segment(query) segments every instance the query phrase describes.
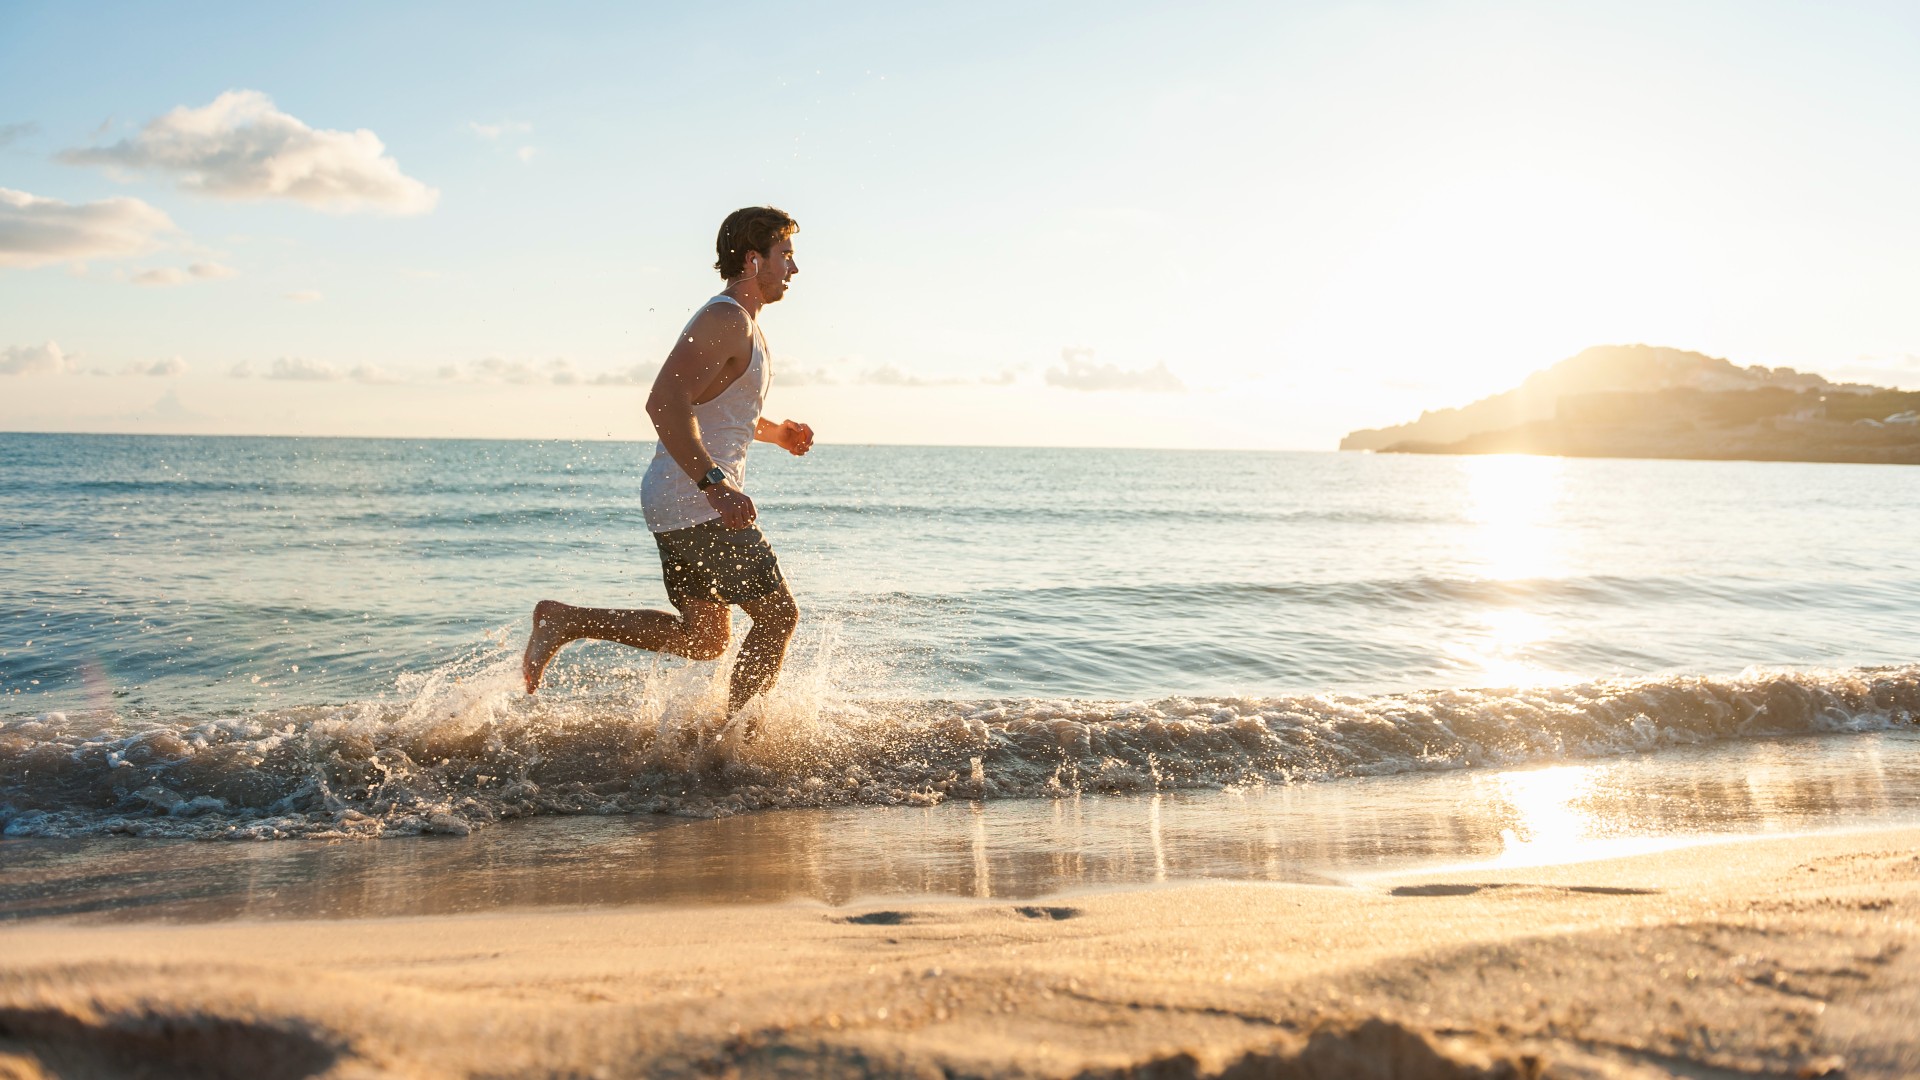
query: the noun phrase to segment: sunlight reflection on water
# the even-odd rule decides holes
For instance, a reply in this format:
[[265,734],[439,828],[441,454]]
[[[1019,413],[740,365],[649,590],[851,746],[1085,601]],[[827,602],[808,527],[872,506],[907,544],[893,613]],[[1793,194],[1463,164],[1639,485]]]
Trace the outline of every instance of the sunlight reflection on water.
[[[1568,571],[1567,545],[1572,531],[1563,520],[1567,496],[1565,459],[1507,455],[1466,458],[1461,466],[1465,485],[1467,518],[1472,524],[1465,561],[1479,577],[1491,581],[1514,582],[1559,578]],[[1485,604],[1472,611],[1469,621],[1477,626],[1443,646],[1454,662],[1466,671],[1477,672],[1489,684],[1522,687],[1564,681],[1575,675],[1536,659],[1542,648],[1563,634],[1557,619],[1521,607]]]
[[1648,756],[1527,770],[1471,771],[1207,792],[957,803],[928,807],[784,811],[708,820],[638,817],[545,818],[502,825],[463,839],[420,837],[335,844],[292,842],[267,845],[120,840],[6,842],[0,863],[0,921],[59,915],[113,920],[356,917],[445,913],[527,907],[815,901],[837,904],[886,895],[1018,899],[1070,891],[1210,879],[1336,884],[1423,866],[1523,866],[1619,856],[1727,838],[1920,821],[1920,734],[1900,732],[1726,744]]

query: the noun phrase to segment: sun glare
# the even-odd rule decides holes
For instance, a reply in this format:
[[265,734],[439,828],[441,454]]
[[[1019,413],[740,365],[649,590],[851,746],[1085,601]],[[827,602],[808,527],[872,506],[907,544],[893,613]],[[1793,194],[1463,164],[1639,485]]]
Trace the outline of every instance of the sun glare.
[[1556,637],[1560,629],[1550,617],[1515,605],[1523,601],[1529,582],[1557,576],[1565,570],[1564,536],[1556,521],[1565,481],[1562,459],[1521,456],[1488,456],[1457,459],[1464,478],[1464,516],[1470,525],[1457,559],[1460,572],[1475,579],[1503,583],[1513,588],[1508,595],[1491,597],[1472,615],[1479,626],[1447,646],[1455,661],[1491,684],[1515,686],[1536,685],[1557,680],[1563,673],[1539,664],[1531,655],[1540,644]]
[[1512,811],[1511,824],[1501,830],[1503,850],[1497,862],[1510,865],[1530,865],[1576,859],[1579,848],[1593,840],[1593,820],[1578,806],[1590,792],[1599,769],[1591,765],[1571,765],[1500,775],[1498,795]]
[[1642,822],[1598,813],[1593,807],[1594,797],[1613,766],[1606,764],[1579,764],[1504,773],[1492,779],[1493,790],[1489,794],[1507,820],[1501,831],[1502,851],[1488,865],[1503,867],[1539,866],[1612,858],[1671,849],[1700,842],[1698,836],[1648,836]]
[[[1697,261],[1681,235],[1661,230],[1633,190],[1560,171],[1534,172],[1493,169],[1445,178],[1431,174],[1421,195],[1382,210],[1343,240],[1344,257],[1315,286],[1313,312],[1296,331],[1304,353],[1339,357],[1380,377],[1418,382],[1429,401],[1457,404],[1507,388],[1541,365],[1540,356],[1561,357],[1604,337],[1615,325],[1609,312],[1630,304],[1641,326],[1673,332],[1698,325],[1699,314],[1687,311],[1684,271]],[[1647,251],[1665,251],[1672,265],[1647,267]],[[1607,310],[1596,308],[1597,297],[1607,297]]]
[[1566,673],[1541,665],[1530,654],[1534,648],[1556,636],[1557,626],[1547,617],[1511,608],[1485,608],[1477,615],[1482,632],[1449,644],[1447,648],[1457,663],[1480,673],[1478,681],[1488,685],[1515,687],[1536,686],[1561,681]]
[[1467,515],[1474,527],[1468,558],[1476,563],[1477,575],[1491,580],[1512,581],[1550,576],[1563,570],[1563,551],[1555,519],[1564,484],[1564,459],[1518,455],[1465,457],[1458,460],[1466,478]]

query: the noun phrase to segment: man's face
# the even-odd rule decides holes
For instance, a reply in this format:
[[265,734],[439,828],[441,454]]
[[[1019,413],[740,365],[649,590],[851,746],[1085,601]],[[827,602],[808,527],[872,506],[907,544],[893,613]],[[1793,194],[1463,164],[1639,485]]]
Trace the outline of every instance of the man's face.
[[773,245],[765,258],[759,260],[759,268],[754,277],[763,300],[769,303],[780,300],[788,289],[790,280],[798,271],[793,252],[794,246],[790,236],[778,241]]

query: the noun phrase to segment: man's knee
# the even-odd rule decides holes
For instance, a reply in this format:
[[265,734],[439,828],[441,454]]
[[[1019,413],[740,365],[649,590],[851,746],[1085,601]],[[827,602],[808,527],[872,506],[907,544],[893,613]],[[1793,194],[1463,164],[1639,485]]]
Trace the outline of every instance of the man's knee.
[[800,617],[799,609],[790,593],[783,589],[771,595],[755,602],[748,612],[756,629],[780,633],[782,637],[790,637],[794,632]]

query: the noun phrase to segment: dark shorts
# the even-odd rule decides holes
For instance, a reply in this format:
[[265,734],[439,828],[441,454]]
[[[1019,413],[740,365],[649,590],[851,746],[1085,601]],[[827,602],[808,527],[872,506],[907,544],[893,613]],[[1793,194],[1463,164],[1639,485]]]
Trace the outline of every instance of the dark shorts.
[[689,600],[740,604],[759,599],[782,589],[786,585],[775,554],[758,527],[729,531],[717,520],[686,528],[654,534],[661,557],[667,596],[677,606]]

